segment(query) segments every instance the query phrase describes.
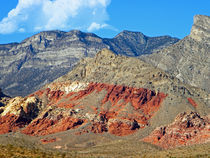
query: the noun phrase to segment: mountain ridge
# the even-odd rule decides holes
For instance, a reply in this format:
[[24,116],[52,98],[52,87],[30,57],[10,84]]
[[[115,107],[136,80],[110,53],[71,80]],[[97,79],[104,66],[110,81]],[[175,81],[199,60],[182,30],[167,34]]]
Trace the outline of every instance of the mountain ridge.
[[196,15],[194,18],[194,23],[192,27],[190,35],[187,36],[173,45],[158,51],[150,55],[146,55],[139,57],[144,61],[167,72],[172,74],[178,78],[183,82],[194,86],[202,88],[209,92],[210,92],[210,82],[209,78],[210,74],[210,42],[209,44],[210,38],[210,16]]
[[[0,86],[8,95],[15,96],[20,95],[24,96],[40,88],[45,84],[48,83],[70,71],[75,64],[82,58],[87,57],[92,57],[99,51],[104,48],[108,48],[114,51],[115,53],[130,56],[152,53],[152,51],[172,44],[178,41],[178,39],[166,36],[156,37],[148,37],[142,34],[142,33],[127,31],[122,32],[112,39],[102,38],[92,33],[85,33],[78,30],[73,30],[69,32],[57,31],[45,31],[37,34],[24,40],[18,44],[16,43],[4,45],[0,45],[0,61],[3,63],[0,67]],[[126,38],[128,42],[125,42]]]

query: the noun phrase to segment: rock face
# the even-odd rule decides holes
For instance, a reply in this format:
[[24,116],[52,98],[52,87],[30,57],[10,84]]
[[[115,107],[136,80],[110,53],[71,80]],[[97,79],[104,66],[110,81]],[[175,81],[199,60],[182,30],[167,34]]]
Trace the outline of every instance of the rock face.
[[179,41],[177,38],[173,38],[169,36],[150,37],[146,36],[142,33],[138,32],[134,32],[128,31],[125,30],[112,39],[105,39],[105,44],[106,42],[109,46],[109,49],[113,51],[117,54],[118,54],[135,57],[138,56],[145,54],[150,54],[155,51],[174,44],[175,43]]
[[[210,113],[208,93],[200,89],[184,84],[172,76],[136,58],[127,57],[118,55],[107,49],[104,49],[96,54],[95,58],[88,58],[81,60],[73,70],[37,91],[24,98],[18,97],[11,99],[0,114],[0,134],[17,131],[30,136],[36,136],[43,144],[52,143],[56,143],[59,138],[59,143],[66,142],[59,137],[61,136],[66,139],[66,135],[71,136],[69,141],[75,137],[83,137],[87,140],[92,138],[87,136],[94,136],[105,135],[110,138],[120,139],[129,138],[140,140],[146,136],[145,141],[164,147],[162,144],[168,141],[168,138],[174,128],[178,129],[182,125],[187,128],[184,132],[180,130],[180,135],[187,133],[191,139],[186,139],[184,144],[203,143],[205,139],[209,139],[209,135],[207,135],[208,123],[204,118]],[[158,129],[148,136],[155,128],[160,126],[166,130],[167,134]],[[185,113],[176,118],[178,114],[184,112],[195,111],[189,114]],[[175,118],[177,123],[165,127],[164,125],[171,124]],[[157,139],[160,143],[150,142]],[[175,138],[169,143],[173,144]],[[202,138],[202,142],[196,140]],[[180,141],[183,137],[184,136],[180,136]],[[182,122],[180,126],[180,119]],[[192,135],[194,132],[196,136]]]
[[[88,132],[99,133],[108,132],[115,135],[122,136],[134,133],[138,128],[143,128],[147,125],[149,120],[155,113],[159,108],[162,102],[166,95],[162,93],[157,93],[157,94],[153,91],[141,88],[139,89],[134,88],[125,86],[104,84],[100,83],[89,83],[83,90],[77,91],[70,91],[69,93],[59,90],[52,90],[57,89],[60,85],[49,85],[50,88],[44,90],[38,91],[31,95],[37,97],[41,100],[47,97],[48,103],[48,108],[36,119],[23,130],[23,133],[31,135],[45,135],[59,132],[80,127],[81,125],[85,126],[86,123],[87,127],[78,132],[83,133],[83,132],[87,133]],[[75,85],[76,83],[69,84],[63,83],[69,88]],[[89,101],[91,96],[96,96],[90,101]],[[77,82],[78,85],[82,83]]]
[[141,59],[165,71],[173,74],[183,82],[197,87],[202,88],[209,92],[210,92],[210,82],[209,78],[210,74],[210,54],[209,56],[210,50],[210,16],[196,15],[194,18],[194,23],[190,35],[181,40],[175,44],[150,55],[146,56],[142,56]]
[[210,18],[209,16],[197,15],[194,18],[194,23],[191,30],[190,37],[200,42],[204,42],[204,41],[208,44],[210,44]]
[[134,32],[124,31],[112,39],[102,38],[94,34],[81,32],[81,31],[74,30],[69,32],[53,31],[42,32],[24,40],[20,43],[16,43],[3,45],[0,45],[0,86],[5,92],[11,96],[25,96],[37,90],[46,84],[63,75],[72,69],[72,68],[81,58],[88,57],[93,57],[97,52],[103,48],[109,48],[115,52],[115,53],[130,56],[138,56],[142,54],[151,54],[154,50],[171,45],[178,41],[178,39],[167,36],[155,37],[148,37],[138,32]]
[[149,142],[167,149],[167,148],[171,148],[179,146],[189,145],[205,143],[210,142],[210,136],[209,132],[210,128],[210,122],[209,117],[203,118],[197,113],[193,112],[189,113],[182,113],[178,115],[173,123],[167,126],[165,126],[159,127],[152,132],[151,135],[143,139],[145,142]]
[[182,83],[177,79],[166,73],[145,63],[139,59],[116,55],[111,50],[103,49],[93,58],[87,58],[81,61],[73,70],[37,91],[24,98],[18,97],[11,99],[8,104],[4,107],[0,117],[0,121],[1,125],[0,132],[2,134],[17,130],[24,134],[37,137],[42,136],[55,135],[64,132],[69,132],[75,136],[86,134],[105,134],[111,136],[125,137],[134,136],[138,138],[143,135],[148,135],[154,128],[171,123],[178,114],[184,111],[195,111],[204,116],[209,115],[209,104],[208,95],[205,91],[191,87]]
[[3,112],[1,112],[0,123],[0,134],[4,134],[10,132],[14,132],[28,124],[35,118],[37,117],[39,112],[41,108],[41,103],[37,98],[33,97],[21,98],[23,97],[16,97],[14,98],[9,100],[9,102],[6,106],[2,108]]

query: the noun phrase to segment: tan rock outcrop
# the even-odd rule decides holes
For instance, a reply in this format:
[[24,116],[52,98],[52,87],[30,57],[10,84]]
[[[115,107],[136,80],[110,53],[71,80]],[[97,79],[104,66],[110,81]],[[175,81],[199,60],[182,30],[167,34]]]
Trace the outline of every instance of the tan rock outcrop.
[[16,97],[14,98],[9,100],[8,104],[3,108],[2,107],[2,112],[0,115],[0,133],[2,134],[18,130],[18,129],[23,127],[26,125],[37,116],[41,107],[41,103],[37,98],[33,97],[21,98],[23,97]]

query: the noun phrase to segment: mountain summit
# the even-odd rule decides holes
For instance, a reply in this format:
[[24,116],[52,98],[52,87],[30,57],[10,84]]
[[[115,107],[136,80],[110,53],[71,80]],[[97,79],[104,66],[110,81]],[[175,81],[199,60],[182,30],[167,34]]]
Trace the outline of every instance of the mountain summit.
[[82,58],[87,57],[92,57],[99,51],[104,48],[108,48],[114,51],[115,53],[130,56],[138,56],[142,54],[149,54],[161,47],[165,47],[178,41],[178,39],[167,36],[155,37],[148,37],[138,32],[124,31],[112,39],[102,38],[92,33],[85,33],[78,30],[73,30],[69,32],[57,31],[45,31],[28,38],[19,43],[0,45],[0,86],[4,91],[6,93],[12,96],[22,95],[23,96],[33,92],[48,83],[70,71],[75,64]]
[[175,44],[159,51],[150,55],[139,57],[144,61],[153,65],[165,71],[174,75],[178,78],[183,82],[189,84],[193,86],[202,88],[209,92],[210,92],[210,78],[209,80],[210,72],[210,16],[196,15],[194,18],[194,23],[192,27],[190,35],[181,40]]
[[200,42],[204,42],[210,44],[210,16],[199,15],[195,15],[197,16],[194,16],[194,23],[191,30],[190,37]]

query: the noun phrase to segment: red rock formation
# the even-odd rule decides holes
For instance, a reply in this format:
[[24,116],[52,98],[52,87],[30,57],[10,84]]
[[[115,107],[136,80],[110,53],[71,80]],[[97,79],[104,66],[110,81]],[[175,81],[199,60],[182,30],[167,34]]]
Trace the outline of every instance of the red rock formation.
[[24,98],[20,97],[16,97],[14,98],[9,100],[8,104],[4,107],[3,106],[2,111],[0,115],[0,134],[8,133],[9,132],[14,132],[21,128],[30,123],[32,119],[34,119],[37,115],[39,110],[40,104],[41,104],[37,98],[33,97]]
[[65,118],[63,118],[56,120],[52,120],[45,118],[41,119],[37,119],[35,120],[30,124],[23,130],[22,129],[22,133],[29,135],[36,136],[46,135],[60,132],[65,131],[71,129],[77,128],[83,124],[84,122],[83,120],[69,117]]
[[[90,122],[90,126],[83,131],[88,132],[99,133],[108,132],[115,135],[120,136],[128,135],[133,133],[140,128],[144,128],[148,124],[148,120],[157,112],[162,102],[166,95],[162,93],[156,93],[150,90],[142,88],[136,88],[118,85],[113,85],[101,83],[92,83],[88,84],[76,82],[72,88],[70,83],[65,83],[66,87],[61,83],[49,85],[52,88],[47,88],[36,92],[29,96],[34,96],[45,102],[45,108],[53,108],[41,116],[40,116],[31,122],[22,132],[29,135],[46,135],[76,128],[82,125],[87,122]],[[101,102],[97,105],[87,102],[84,103],[84,100],[90,95],[95,95]],[[85,109],[86,113],[80,113],[79,111]],[[99,95],[100,97],[96,95],[101,92],[106,95]],[[69,93],[65,94],[66,88]],[[71,90],[76,88],[76,92]]]
[[18,130],[20,128],[24,127],[28,122],[28,121],[16,115],[12,114],[7,114],[7,115],[0,117],[0,134],[6,134],[4,133],[14,132]]
[[178,146],[189,145],[202,143],[209,142],[210,140],[210,131],[209,127],[210,125],[209,118],[203,119],[198,113],[192,112],[190,113],[183,113],[177,116],[177,117],[173,123],[167,126],[157,128],[147,137],[143,139],[145,142],[149,142],[167,149],[168,148],[172,148]]
[[56,103],[60,98],[61,100],[61,98],[64,94],[64,92],[59,90],[57,91],[50,91],[49,96],[50,96],[49,99],[50,101]]
[[138,124],[134,119],[134,121],[126,120],[115,120],[111,122],[108,125],[108,129],[109,133],[119,136],[123,136],[133,134],[136,130],[137,129],[140,127]]
[[[157,93],[157,94],[153,91],[141,88],[140,89],[125,86],[117,85],[112,85],[101,83],[90,83],[85,89],[77,92],[71,92],[65,95],[63,91],[62,91],[55,87],[62,87],[60,83],[59,86],[54,85],[53,92],[48,88],[43,91],[39,91],[35,93],[36,96],[48,98],[48,105],[54,105],[60,108],[70,108],[82,107],[80,100],[93,93],[98,93],[105,90],[107,92],[104,98],[101,98],[100,113],[97,112],[98,108],[93,106],[89,106],[99,117],[103,116],[107,121],[98,121],[91,123],[91,126],[86,131],[90,131],[94,133],[101,133],[109,131],[109,133],[114,134],[120,136],[131,134],[139,128],[140,123],[142,128],[147,125],[148,121],[160,107],[161,103],[166,96],[165,94],[161,93]],[[25,129],[29,131],[24,133],[34,135],[44,135],[70,129],[70,127],[61,129],[62,123],[59,121],[60,126],[58,126],[58,122],[46,119],[42,120],[39,120],[41,123],[34,122]],[[118,116],[124,109],[129,102],[134,109],[134,112],[127,111],[128,115],[128,118],[122,118]],[[108,127],[108,120],[118,118],[121,120],[118,123],[117,121],[110,123]],[[111,108],[107,110],[104,110],[104,106],[108,101],[111,105]],[[125,120],[135,120],[136,127],[133,126],[133,122],[125,123]],[[40,131],[38,133],[34,131],[30,131],[36,127],[36,131]],[[54,125],[56,123],[56,128],[51,129]],[[136,110],[141,110],[142,112],[140,113]]]

